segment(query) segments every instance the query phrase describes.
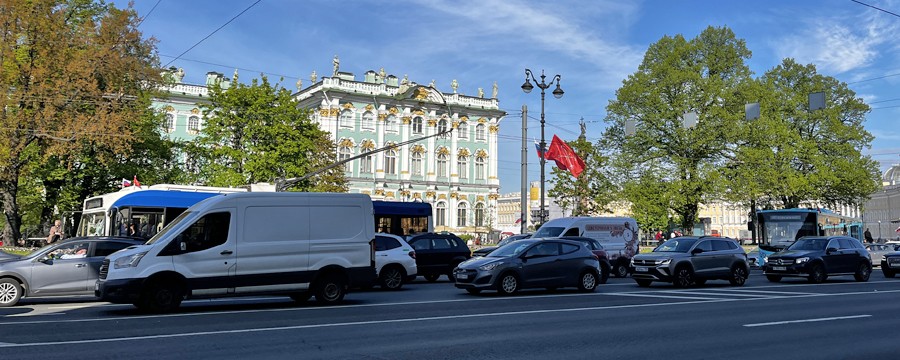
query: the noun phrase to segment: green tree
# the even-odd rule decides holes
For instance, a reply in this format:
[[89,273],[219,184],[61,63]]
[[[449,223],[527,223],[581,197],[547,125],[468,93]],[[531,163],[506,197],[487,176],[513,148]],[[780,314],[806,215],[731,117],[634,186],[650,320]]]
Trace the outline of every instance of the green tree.
[[593,215],[610,212],[610,202],[615,188],[603,170],[607,169],[607,159],[586,139],[581,138],[567,143],[585,163],[585,168],[578,178],[573,177],[572,173],[567,170],[561,170],[557,168],[553,168],[550,181],[553,186],[548,192],[549,196],[553,197],[562,208],[573,210],[573,216],[580,216]]
[[[134,137],[130,124],[142,116],[149,104],[148,92],[156,88],[159,79],[153,39],[144,39],[137,29],[138,19],[136,12],[130,8],[123,10],[97,2],[82,0],[9,0],[0,3],[0,33],[5,34],[0,41],[0,86],[6,93],[0,100],[0,200],[6,225],[3,229],[2,240],[8,242],[21,237],[22,216],[19,202],[20,184],[26,185],[25,195],[32,196],[42,186],[33,179],[23,178],[29,174],[40,176],[61,171],[49,171],[51,162],[65,164],[88,162],[96,166],[118,162],[120,154],[127,152]],[[110,156],[73,160],[87,144],[108,148]]]
[[[227,90],[216,84],[210,87],[209,103],[202,105],[205,123],[200,135],[190,145],[191,150],[200,155],[200,175],[202,181],[214,186],[237,186],[260,182],[273,182],[279,179],[299,177],[335,162],[335,143],[310,118],[310,111],[299,107],[289,90],[277,84],[271,84],[263,75],[260,80],[254,78],[249,85],[235,82]],[[347,188],[343,168],[339,166],[295,185],[292,190],[324,192],[345,192]]]
[[[729,145],[734,135],[733,124],[743,117],[744,100],[739,90],[750,80],[750,71],[745,62],[751,55],[743,39],[738,39],[730,29],[709,27],[693,39],[687,40],[679,34],[673,37],[666,36],[650,46],[638,70],[627,78],[607,107],[606,121],[609,125],[603,135],[602,146],[616,161],[617,172],[625,176],[622,189],[632,189],[636,186],[652,188],[658,185],[651,182],[662,182],[660,201],[667,201],[669,207],[681,221],[682,228],[692,228],[697,219],[699,204],[717,198],[723,191],[723,179],[720,170],[730,152]],[[687,112],[698,114],[698,124],[692,127],[685,126],[684,119]],[[627,136],[624,131],[626,122],[635,122],[636,134]],[[626,199],[634,204],[644,203],[650,199],[637,197]],[[625,196],[637,196],[636,191],[624,191]]]

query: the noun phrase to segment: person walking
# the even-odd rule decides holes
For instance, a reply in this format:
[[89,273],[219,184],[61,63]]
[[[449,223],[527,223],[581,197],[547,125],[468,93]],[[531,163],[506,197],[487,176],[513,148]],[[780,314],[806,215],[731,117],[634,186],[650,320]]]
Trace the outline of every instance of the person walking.
[[864,233],[864,238],[867,243],[874,243],[874,240],[870,231],[867,227]]

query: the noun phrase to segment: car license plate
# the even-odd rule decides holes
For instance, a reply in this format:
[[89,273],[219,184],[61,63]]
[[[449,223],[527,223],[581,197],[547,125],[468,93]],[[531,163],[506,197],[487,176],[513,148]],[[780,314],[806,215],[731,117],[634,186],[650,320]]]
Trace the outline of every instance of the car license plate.
[[464,280],[469,278],[468,274],[467,274],[461,273],[463,274],[457,274],[457,279],[461,279]]
[[772,266],[772,270],[777,271],[785,271],[786,269],[786,267],[780,266]]
[[649,270],[649,268],[647,267],[639,267],[641,266],[635,268],[636,273],[637,272],[648,272]]

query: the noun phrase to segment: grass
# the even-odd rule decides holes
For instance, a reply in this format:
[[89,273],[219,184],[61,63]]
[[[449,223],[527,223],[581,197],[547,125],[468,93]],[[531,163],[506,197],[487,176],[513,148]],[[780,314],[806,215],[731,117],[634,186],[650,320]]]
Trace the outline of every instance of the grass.
[[25,255],[32,252],[34,249],[25,248],[17,247],[2,247],[0,250],[7,253],[11,254],[20,255]]

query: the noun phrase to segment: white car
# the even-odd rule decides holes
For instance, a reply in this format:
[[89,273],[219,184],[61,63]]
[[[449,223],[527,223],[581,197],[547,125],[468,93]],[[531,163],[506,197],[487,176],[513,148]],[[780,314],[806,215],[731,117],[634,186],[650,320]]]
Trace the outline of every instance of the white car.
[[416,257],[415,252],[409,244],[399,236],[383,233],[377,233],[375,239],[375,249],[376,253],[375,260],[376,270],[379,283],[383,289],[396,290],[401,288],[404,283],[410,281],[416,277],[417,272]]

